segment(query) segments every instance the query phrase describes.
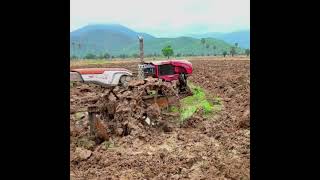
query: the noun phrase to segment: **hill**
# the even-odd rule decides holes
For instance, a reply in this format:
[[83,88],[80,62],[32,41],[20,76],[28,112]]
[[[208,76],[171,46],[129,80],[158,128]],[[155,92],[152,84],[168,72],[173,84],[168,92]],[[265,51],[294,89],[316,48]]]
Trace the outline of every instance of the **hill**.
[[[202,44],[200,40],[195,38],[187,37],[180,37],[176,38],[157,38],[153,39],[145,40],[144,47],[145,54],[161,54],[161,49],[167,45],[171,45],[173,49],[175,54],[179,53],[182,54],[204,55],[211,54],[222,54],[225,49],[228,53],[231,47],[231,45],[221,40],[219,40],[211,38],[205,38],[205,44]],[[128,54],[137,53],[139,46],[138,42],[137,42],[125,48],[124,47],[124,51],[130,53]],[[243,51],[242,49],[238,48],[238,52]],[[207,48],[206,46],[208,43],[209,47]],[[215,45],[216,49],[212,49]]]
[[211,32],[203,34],[191,34],[190,37],[199,38],[197,39],[204,38],[210,38],[208,37],[219,39],[231,44],[238,43],[240,47],[245,48],[250,48],[250,30],[242,30],[244,31],[239,31],[228,33],[223,33]]
[[[70,33],[70,48],[71,56],[76,55],[74,56],[82,57],[90,53],[98,55],[104,54],[106,52],[114,56],[118,56],[121,54],[133,55],[139,53],[139,46],[137,36],[141,34],[144,38],[144,46],[145,54],[161,54],[161,50],[164,46],[169,45],[173,47],[175,54],[179,53],[184,55],[187,54],[199,55],[216,54],[222,54],[223,50],[229,52],[232,45],[227,43],[224,41],[213,38],[206,38],[206,44],[202,44],[200,39],[189,37],[167,38],[157,38],[149,34],[141,32],[136,32],[124,26],[117,24],[106,24],[104,25],[89,25]],[[243,49],[238,48],[237,52],[243,52]],[[216,50],[212,48],[216,46]]]

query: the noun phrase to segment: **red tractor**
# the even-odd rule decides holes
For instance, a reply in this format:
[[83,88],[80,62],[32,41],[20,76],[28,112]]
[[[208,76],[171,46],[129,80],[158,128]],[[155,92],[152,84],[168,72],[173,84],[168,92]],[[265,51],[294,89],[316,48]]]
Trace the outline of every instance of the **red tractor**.
[[188,75],[192,74],[192,65],[189,61],[183,60],[169,60],[165,61],[157,61],[148,63],[144,63],[143,66],[144,77],[150,77],[162,79],[165,81],[168,81],[179,80],[180,86],[179,84],[180,91],[185,91],[187,87],[187,79]]
[[[187,86],[187,76],[192,74],[192,64],[185,60],[168,60],[166,61],[158,61],[146,63],[142,64],[142,70],[140,69],[141,72],[145,78],[150,77],[161,79],[165,81],[169,81],[170,82],[174,80],[179,80],[179,87],[181,91],[185,90]],[[88,83],[92,83],[99,84],[105,86],[109,86],[126,85],[132,78],[132,74],[129,70],[122,68],[86,68],[84,69],[72,69],[70,75],[71,81],[80,81]]]

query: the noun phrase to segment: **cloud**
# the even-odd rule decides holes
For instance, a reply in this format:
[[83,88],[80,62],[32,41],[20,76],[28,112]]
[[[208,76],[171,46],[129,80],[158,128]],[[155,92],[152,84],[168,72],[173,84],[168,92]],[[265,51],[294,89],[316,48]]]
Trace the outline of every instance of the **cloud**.
[[71,6],[70,13],[71,20],[70,27],[70,31],[89,24],[96,23],[118,23],[129,27],[137,31],[144,31],[159,36],[172,36],[191,33],[201,33],[211,31],[219,32],[224,31],[232,31],[242,29],[249,29],[250,25],[250,0],[160,0],[118,0],[114,1],[108,0],[71,0],[70,5]]

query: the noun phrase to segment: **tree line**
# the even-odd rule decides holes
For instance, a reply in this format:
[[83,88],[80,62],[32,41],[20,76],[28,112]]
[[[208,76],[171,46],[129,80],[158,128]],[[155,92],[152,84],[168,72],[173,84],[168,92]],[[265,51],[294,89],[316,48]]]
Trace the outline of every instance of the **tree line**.
[[[216,56],[217,55],[216,53],[210,54],[203,54],[186,53],[184,54],[180,53],[176,53],[175,55],[173,48],[169,45],[167,45],[161,50],[162,54],[155,53],[151,54],[147,54],[143,57],[167,57],[168,59],[173,56],[177,57],[194,56],[200,56],[198,55],[204,56],[208,56],[212,55]],[[123,59],[130,58],[139,58],[139,54],[135,53],[130,55],[126,54],[122,54],[115,56],[112,55],[108,53],[100,54],[102,55],[98,55],[91,53],[89,53],[82,58],[87,59],[108,59],[119,58]],[[232,56],[240,54],[237,50],[238,46],[238,43],[236,43],[230,48],[229,53],[226,49],[221,55],[226,56],[226,55],[230,55]],[[203,47],[209,49],[210,45],[206,43],[205,39],[203,38],[202,37],[201,42],[201,43]],[[250,49],[245,49],[245,50],[244,54],[248,56],[250,55]],[[74,55],[69,58],[73,59],[78,59],[80,58]],[[217,47],[216,46],[212,46],[213,51],[215,51]]]

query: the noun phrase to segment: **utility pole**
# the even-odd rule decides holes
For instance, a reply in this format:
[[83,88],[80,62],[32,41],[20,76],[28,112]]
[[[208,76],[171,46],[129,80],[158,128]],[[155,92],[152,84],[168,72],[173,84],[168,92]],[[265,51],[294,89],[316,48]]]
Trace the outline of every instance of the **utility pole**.
[[142,36],[138,36],[139,40],[140,50],[140,63],[142,64],[145,62],[143,60],[144,56],[144,52],[143,47],[144,49],[143,44],[143,37]]
[[144,73],[143,68],[144,70],[144,59],[143,61],[144,57],[143,42],[143,38],[142,36],[138,36],[140,48],[140,64],[138,66],[138,79],[139,79],[143,80],[144,78]]

